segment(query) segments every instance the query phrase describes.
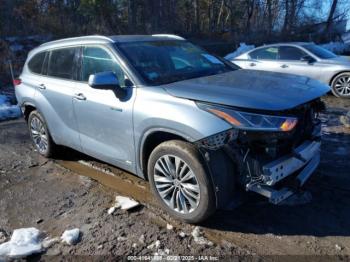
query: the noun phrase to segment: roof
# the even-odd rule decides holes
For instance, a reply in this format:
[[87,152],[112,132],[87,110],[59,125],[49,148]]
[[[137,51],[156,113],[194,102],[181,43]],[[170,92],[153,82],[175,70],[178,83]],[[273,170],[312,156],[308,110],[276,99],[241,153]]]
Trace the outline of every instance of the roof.
[[268,44],[263,46],[269,46],[284,45],[294,45],[301,46],[313,43],[311,42],[279,42],[281,43]]
[[99,44],[122,43],[128,42],[147,41],[156,41],[179,40],[186,40],[179,36],[167,34],[156,34],[154,35],[118,35],[110,36],[94,35],[68,38],[47,42],[39,46],[31,51],[28,55],[33,55],[36,53],[50,49],[62,47],[67,46],[77,45],[92,44]]
[[153,41],[176,40],[184,40],[184,38],[175,35],[161,34],[155,35],[120,35],[108,36],[96,35],[68,38],[52,41],[40,45],[40,47],[58,46],[74,44],[100,43],[121,43],[125,42],[148,41]]
[[129,42],[148,41],[157,41],[176,40],[185,40],[185,39],[179,36],[167,34],[156,34],[154,35],[120,35],[110,36],[109,38],[113,40],[114,42],[118,43]]

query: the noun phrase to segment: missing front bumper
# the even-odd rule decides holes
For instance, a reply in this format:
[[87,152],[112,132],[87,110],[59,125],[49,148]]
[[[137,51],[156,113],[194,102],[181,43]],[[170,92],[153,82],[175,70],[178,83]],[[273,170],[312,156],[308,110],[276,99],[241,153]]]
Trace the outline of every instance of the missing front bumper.
[[281,180],[292,174],[304,166],[317,156],[319,157],[320,151],[320,147],[321,143],[318,141],[307,141],[295,149],[292,155],[288,155],[280,158],[267,164],[262,167],[263,173],[263,180],[266,185],[271,186],[275,184]]
[[279,181],[293,174],[298,170],[300,170],[299,174],[295,178],[299,187],[303,186],[317,168],[320,162],[320,142],[312,141],[307,141],[297,148],[292,156],[286,156],[276,160],[263,166],[264,178],[263,183],[248,183],[245,190],[255,192],[268,198],[270,203],[277,204],[284,200],[295,193],[294,189],[287,187],[280,189],[276,189],[272,186]]

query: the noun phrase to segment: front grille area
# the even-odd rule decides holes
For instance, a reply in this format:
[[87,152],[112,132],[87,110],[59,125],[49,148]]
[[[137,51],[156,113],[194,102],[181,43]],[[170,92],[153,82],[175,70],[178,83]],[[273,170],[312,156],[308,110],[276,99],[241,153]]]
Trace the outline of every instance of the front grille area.
[[300,145],[306,140],[314,139],[313,134],[315,126],[319,124],[319,120],[317,118],[319,112],[324,109],[323,103],[319,100],[315,100],[282,113],[281,114],[299,117],[298,118],[298,123],[294,130],[290,132],[266,132],[246,131],[240,132],[237,138],[237,142],[242,145],[246,145],[257,158],[261,159],[271,160],[277,157],[293,152],[293,149]]

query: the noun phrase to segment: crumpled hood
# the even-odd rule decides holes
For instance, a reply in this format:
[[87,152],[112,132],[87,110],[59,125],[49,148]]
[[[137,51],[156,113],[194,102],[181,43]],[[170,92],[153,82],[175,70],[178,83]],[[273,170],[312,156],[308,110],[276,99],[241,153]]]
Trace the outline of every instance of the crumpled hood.
[[330,91],[328,86],[318,81],[305,77],[287,74],[252,70],[237,70],[235,71],[211,76],[187,80],[173,83],[162,86],[168,93],[176,97],[230,106],[259,110],[263,110],[280,111],[290,109],[319,97]]

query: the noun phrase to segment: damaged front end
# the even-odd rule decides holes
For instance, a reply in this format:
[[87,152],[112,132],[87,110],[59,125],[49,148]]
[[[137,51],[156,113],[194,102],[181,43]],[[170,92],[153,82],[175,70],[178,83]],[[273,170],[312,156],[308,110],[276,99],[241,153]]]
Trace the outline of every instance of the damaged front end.
[[[243,112],[232,109],[200,104],[199,107],[220,117],[231,124],[234,128],[206,138],[196,142],[197,146],[201,149],[208,158],[216,151],[224,151],[234,164],[234,172],[238,174],[235,179],[245,190],[255,192],[268,198],[271,203],[277,204],[292,195],[305,183],[320,163],[321,124],[318,118],[319,113],[324,110],[324,103],[317,99],[308,103],[299,106],[291,110],[280,112],[276,112],[272,115],[253,112]],[[220,191],[220,186],[215,188]]]

